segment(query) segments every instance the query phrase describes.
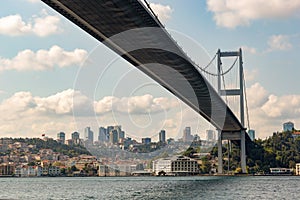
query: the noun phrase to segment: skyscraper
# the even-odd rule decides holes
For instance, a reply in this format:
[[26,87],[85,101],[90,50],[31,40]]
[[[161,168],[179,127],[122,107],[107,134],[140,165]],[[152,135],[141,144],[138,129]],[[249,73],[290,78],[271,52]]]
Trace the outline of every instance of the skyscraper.
[[90,127],[86,127],[84,131],[85,132],[85,136],[88,141],[92,143],[94,142],[94,134]]
[[117,144],[118,142],[118,131],[114,129],[115,130],[111,130],[109,134],[110,135],[109,138],[109,142],[112,144]]
[[71,135],[72,140],[74,144],[80,144],[80,142],[79,133],[77,132],[73,132]]
[[193,138],[191,134],[191,128],[189,127],[185,127],[184,131],[183,132],[183,140],[184,142],[188,142],[193,140]]
[[159,142],[166,143],[166,134],[165,130],[161,130],[159,133]]
[[61,144],[65,144],[65,133],[63,132],[61,132],[57,134],[57,138],[58,142],[63,143]]
[[100,127],[99,130],[98,141],[103,142],[108,142],[109,138],[109,134],[108,136],[109,133],[107,133],[107,129],[103,128],[105,127]]

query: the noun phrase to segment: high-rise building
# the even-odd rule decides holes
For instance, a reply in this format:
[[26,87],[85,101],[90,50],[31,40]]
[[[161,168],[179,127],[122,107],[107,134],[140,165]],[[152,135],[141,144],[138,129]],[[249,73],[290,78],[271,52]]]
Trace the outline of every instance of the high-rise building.
[[65,133],[63,132],[61,132],[57,134],[57,138],[58,142],[63,143],[61,144],[65,144]]
[[79,132],[78,134],[78,132],[74,132],[71,134],[71,138],[73,142],[73,144],[80,144]]
[[151,138],[142,138],[142,144],[150,144],[151,142]]
[[84,130],[84,132],[86,139],[87,140],[92,143],[94,142],[94,134],[90,127],[86,127]]
[[165,130],[161,130],[159,133],[159,142],[166,143],[166,134]]
[[283,126],[283,131],[286,131],[284,132],[289,131],[290,131],[290,132],[294,130],[294,123],[289,121],[289,122],[284,123]]
[[254,141],[255,137],[255,130],[251,130],[251,128],[248,132],[249,138],[250,136],[251,141]]
[[109,134],[110,136],[109,135],[109,140],[111,144],[117,144],[118,142],[118,131],[114,129],[115,130],[111,130]]
[[125,137],[125,132],[123,131],[122,130],[119,134],[119,138],[117,139],[121,140],[119,139],[124,139]]
[[191,128],[189,127],[185,127],[184,131],[183,132],[183,142],[189,142],[193,140],[193,136],[191,134]]
[[109,140],[109,136],[107,131],[108,130],[103,127],[100,127],[99,130],[98,141],[103,142],[108,142]]
[[216,139],[215,135],[215,131],[213,130],[206,130],[206,140],[209,141],[215,141]]

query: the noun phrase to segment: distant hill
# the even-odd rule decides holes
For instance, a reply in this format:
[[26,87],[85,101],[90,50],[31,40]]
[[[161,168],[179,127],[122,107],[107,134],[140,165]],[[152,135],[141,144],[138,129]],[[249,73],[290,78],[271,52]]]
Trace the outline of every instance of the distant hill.
[[19,142],[24,143],[28,145],[34,145],[37,147],[31,150],[33,154],[37,153],[42,149],[51,149],[55,152],[61,153],[70,157],[73,157],[84,154],[88,155],[92,155],[91,154],[85,147],[78,145],[68,145],[62,144],[56,141],[57,140],[49,139],[45,140],[38,138],[10,138],[12,142],[12,143]]

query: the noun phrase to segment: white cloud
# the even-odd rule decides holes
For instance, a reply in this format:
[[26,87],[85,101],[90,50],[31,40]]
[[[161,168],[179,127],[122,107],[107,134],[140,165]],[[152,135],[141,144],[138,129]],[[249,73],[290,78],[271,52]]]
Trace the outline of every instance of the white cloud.
[[234,0],[207,0],[207,4],[208,10],[214,13],[214,19],[217,25],[228,28],[234,28],[240,26],[249,25],[251,21],[255,20],[264,19],[270,19],[285,18],[299,16],[300,8],[300,0],[284,0],[286,1],[270,0],[267,1],[263,0],[242,0],[238,1]]
[[251,108],[255,108],[260,107],[265,103],[267,102],[268,97],[269,93],[258,83],[252,84],[250,88],[247,88],[247,94],[249,106]]
[[94,103],[95,111],[99,114],[104,114],[111,111],[116,112],[142,115],[152,113],[163,112],[167,111],[172,108],[178,106],[178,101],[174,99],[170,99],[162,97],[158,98],[154,98],[152,95],[146,94],[147,95],[140,96],[126,97],[120,98],[109,96],[110,97],[106,97]]
[[247,69],[244,69],[245,78],[246,82],[250,81],[254,81],[258,74],[258,70],[256,69],[251,70]]
[[18,36],[31,34],[36,35],[40,37],[45,37],[50,35],[57,34],[62,32],[62,28],[60,26],[60,18],[57,16],[52,16],[48,15],[40,17],[33,17],[33,22],[25,22],[19,14],[15,14],[17,15],[11,15],[4,17],[0,18],[0,34],[4,35],[13,36]]
[[55,45],[48,50],[38,50],[36,53],[31,50],[27,49],[20,52],[12,59],[4,58],[0,58],[0,71],[9,70],[15,70],[19,71],[32,70],[40,71],[54,68],[54,66],[58,66],[62,68],[67,67],[74,65],[80,65],[84,60],[87,56],[88,53],[82,49],[76,49],[73,51],[66,51],[60,47]]
[[282,123],[290,120],[295,122],[299,121],[300,115],[300,95],[288,95],[278,96],[270,93],[258,83],[254,83],[250,88],[247,88],[247,93],[249,109],[251,128],[255,129],[259,138],[264,138],[268,136],[274,132],[282,130]]
[[[163,97],[155,98],[151,95],[117,98],[118,97],[105,97],[98,101],[94,101],[79,91],[69,89],[46,97],[35,96],[31,93],[22,91],[14,94],[0,103],[0,113],[6,113],[0,116],[0,127],[3,135],[10,136],[14,135],[18,137],[22,136],[27,137],[37,136],[44,131],[54,135],[59,131],[75,131],[77,126],[81,128],[91,125],[100,127],[96,120],[101,119],[101,126],[105,123],[110,125],[117,124],[115,116],[111,113],[126,113],[125,117],[127,121],[132,117],[131,120],[143,120],[140,124],[146,123],[150,112],[164,116],[164,112],[166,112],[173,108],[178,108],[178,101]],[[136,134],[141,127],[130,127],[130,131]],[[153,123],[150,128],[147,125],[147,130],[152,127],[153,131],[159,123]],[[96,113],[104,115],[96,116]],[[120,124],[126,126],[125,122]],[[166,119],[162,118],[160,122]]]
[[[163,23],[166,23],[171,17],[171,13],[172,15],[173,9],[168,5],[164,5],[157,3],[150,3],[150,6],[153,11]],[[144,3],[147,8],[148,8],[145,2],[143,0],[142,3]]]
[[268,51],[271,51],[282,50],[280,51],[292,49],[292,45],[289,41],[289,36],[285,35],[274,35],[270,37],[268,41],[269,48]]
[[170,19],[171,17],[172,12],[173,12],[172,8],[168,5],[165,5],[152,3],[150,5],[153,10],[161,21],[164,23]]
[[266,113],[266,115],[272,118],[283,118],[285,119],[291,117],[299,118],[300,116],[300,95],[293,95],[281,96],[279,97],[275,95],[270,95],[267,102],[262,106],[262,110]]
[[252,54],[256,54],[257,52],[256,48],[245,46],[243,46],[241,47],[244,52]]

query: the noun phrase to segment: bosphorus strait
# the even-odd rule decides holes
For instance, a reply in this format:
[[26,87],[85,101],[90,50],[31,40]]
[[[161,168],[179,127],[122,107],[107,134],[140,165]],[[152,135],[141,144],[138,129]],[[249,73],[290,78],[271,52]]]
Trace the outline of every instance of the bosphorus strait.
[[300,181],[300,177],[290,176],[248,176],[242,177],[210,176],[198,176],[194,177],[100,177],[84,177],[68,178],[64,177],[56,178],[0,178],[1,190],[0,199],[33,199],[48,200],[75,199],[81,200],[88,199],[233,199],[258,199],[262,200],[267,199],[299,199],[300,195],[296,192],[296,188]]

